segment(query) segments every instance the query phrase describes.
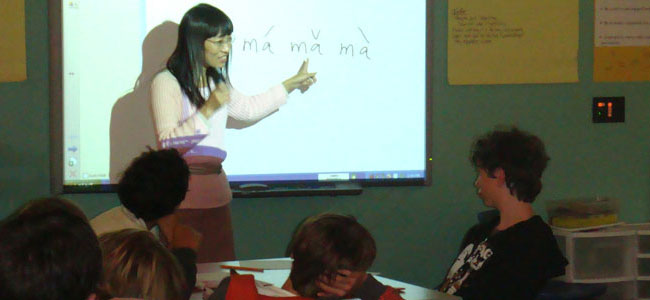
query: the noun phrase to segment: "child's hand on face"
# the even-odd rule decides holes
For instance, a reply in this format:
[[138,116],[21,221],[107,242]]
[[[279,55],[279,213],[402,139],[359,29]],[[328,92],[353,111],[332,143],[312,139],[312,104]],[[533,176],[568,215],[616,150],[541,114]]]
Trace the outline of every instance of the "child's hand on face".
[[318,297],[343,297],[350,294],[354,289],[362,284],[367,279],[367,273],[362,271],[338,270],[336,278],[332,278],[322,275],[317,282],[317,284],[322,291],[318,293]]

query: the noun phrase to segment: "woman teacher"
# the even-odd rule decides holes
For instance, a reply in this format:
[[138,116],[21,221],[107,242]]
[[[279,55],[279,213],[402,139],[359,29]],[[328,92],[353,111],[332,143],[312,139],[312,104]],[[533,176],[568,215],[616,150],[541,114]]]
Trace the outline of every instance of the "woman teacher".
[[198,262],[226,261],[235,259],[230,203],[232,196],[226,175],[221,166],[226,157],[224,146],[224,134],[228,117],[249,122],[257,121],[275,111],[287,101],[288,94],[297,89],[305,92],[316,80],[315,74],[307,71],[308,62],[304,61],[297,74],[261,94],[253,96],[243,95],[232,87],[228,74],[228,63],[231,55],[233,24],[227,15],[217,8],[206,4],[199,4],[185,13],[179,26],[177,46],[168,61],[166,69],[156,75],[152,82],[151,93],[151,102],[158,143],[161,148],[175,147],[181,152],[190,167],[191,174],[188,193],[172,219],[162,224],[162,232],[173,232],[164,225],[178,222],[192,226],[203,235],[203,241],[198,253]]

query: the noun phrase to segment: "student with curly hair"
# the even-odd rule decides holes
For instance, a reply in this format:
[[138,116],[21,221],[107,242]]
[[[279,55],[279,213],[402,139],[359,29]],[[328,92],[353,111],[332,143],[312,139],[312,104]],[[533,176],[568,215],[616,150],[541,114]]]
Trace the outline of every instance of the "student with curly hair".
[[496,209],[498,213],[494,217],[476,225],[467,232],[462,243],[460,252],[438,289],[442,292],[459,296],[466,300],[481,299],[534,299],[540,290],[550,278],[563,275],[567,262],[561,253],[550,228],[533,210],[531,204],[542,189],[541,177],[549,159],[543,143],[538,137],[515,128],[505,130],[495,130],[476,140],[472,148],[471,161],[478,173],[474,185],[485,206]]
[[134,159],[124,172],[118,184],[117,193],[122,205],[109,210],[92,219],[90,222],[97,235],[127,229],[134,229],[146,231],[159,228],[164,242],[172,251],[183,268],[188,280],[194,280],[196,272],[196,252],[200,245],[202,236],[192,228],[186,225],[180,224],[173,213],[185,196],[188,188],[189,174],[189,169],[185,161],[176,149],[165,149],[163,150],[151,150],[144,152],[138,157]]
[[[98,235],[108,232],[131,228],[149,230],[157,225],[161,219],[171,215],[180,204],[188,190],[189,174],[189,169],[185,161],[176,149],[166,149],[162,150],[152,150],[146,151],[134,159],[123,173],[117,185],[117,192],[121,205],[104,212],[90,221],[93,228]],[[161,228],[167,239],[171,238],[173,234],[165,232],[166,228]]]

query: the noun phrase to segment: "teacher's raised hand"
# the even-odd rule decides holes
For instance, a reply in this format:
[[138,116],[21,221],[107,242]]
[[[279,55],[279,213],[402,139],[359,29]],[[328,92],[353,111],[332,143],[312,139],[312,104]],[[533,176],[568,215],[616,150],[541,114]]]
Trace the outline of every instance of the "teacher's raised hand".
[[317,81],[315,76],[316,74],[315,72],[313,73],[308,72],[308,65],[309,61],[307,58],[302,64],[297,74],[284,81],[283,84],[287,92],[287,93],[291,93],[293,90],[298,89],[303,93],[308,90],[310,86],[314,84]]
[[204,117],[209,118],[213,115],[215,111],[219,109],[222,106],[226,104],[230,101],[230,92],[227,85],[223,82],[220,82],[217,86],[212,92],[210,96],[199,110]]

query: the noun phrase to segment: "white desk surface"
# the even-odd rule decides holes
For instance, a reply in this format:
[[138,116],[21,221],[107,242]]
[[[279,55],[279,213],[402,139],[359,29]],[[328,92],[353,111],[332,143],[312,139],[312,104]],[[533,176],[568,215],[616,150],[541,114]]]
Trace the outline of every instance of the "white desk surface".
[[[377,280],[386,285],[396,288],[404,288],[404,292],[401,296],[407,300],[463,300],[459,297],[453,296],[418,286],[376,275],[373,275]],[[290,272],[290,258],[276,258],[274,259],[266,259],[262,260],[265,264],[277,262],[281,265],[289,266],[289,267],[269,270],[265,268],[264,272],[258,272],[236,271],[240,274],[253,274],[256,280],[270,283],[278,287],[282,287]],[[209,263],[197,264],[197,284],[206,280],[220,280],[228,275],[230,271],[220,268],[221,265],[240,266],[242,262],[245,266],[254,267],[256,261],[233,261],[231,262]],[[201,293],[196,293],[192,295],[191,300],[201,300]]]

